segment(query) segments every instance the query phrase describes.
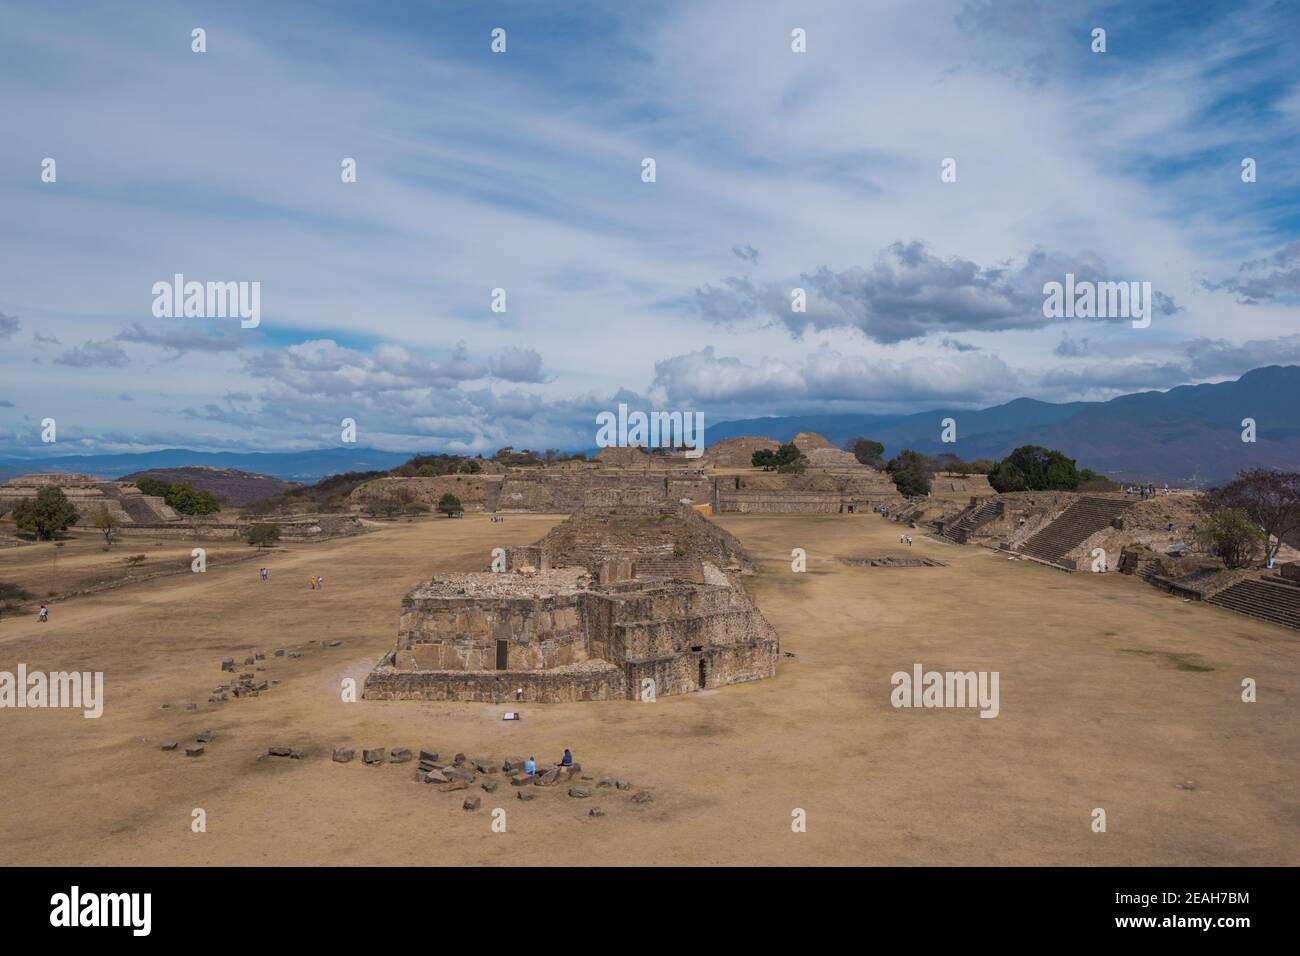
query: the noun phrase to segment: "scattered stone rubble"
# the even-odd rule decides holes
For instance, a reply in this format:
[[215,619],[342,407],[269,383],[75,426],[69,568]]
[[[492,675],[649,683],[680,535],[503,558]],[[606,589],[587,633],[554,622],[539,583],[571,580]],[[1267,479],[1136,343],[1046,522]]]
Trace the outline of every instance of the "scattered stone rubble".
[[[382,747],[362,748],[363,762],[375,766],[387,763],[405,763],[411,761],[413,752],[419,755],[414,777],[416,781],[435,786],[438,791],[447,793],[471,790],[476,786],[485,793],[497,793],[502,782],[508,781],[517,799],[526,802],[536,799],[538,788],[549,790],[568,783],[565,793],[573,799],[591,798],[597,789],[628,793],[631,803],[642,804],[652,801],[651,793],[642,789],[632,794],[633,784],[623,778],[601,777],[598,782],[576,762],[570,767],[552,766],[531,777],[524,772],[525,758],[511,755],[502,760],[489,757],[469,756],[460,751],[448,760],[433,748],[425,746],[415,751],[405,747]],[[357,752],[351,746],[333,749],[333,762],[350,763]],[[462,806],[467,812],[481,808],[481,795],[465,795]],[[588,815],[598,817],[607,815],[604,809],[597,807]]]

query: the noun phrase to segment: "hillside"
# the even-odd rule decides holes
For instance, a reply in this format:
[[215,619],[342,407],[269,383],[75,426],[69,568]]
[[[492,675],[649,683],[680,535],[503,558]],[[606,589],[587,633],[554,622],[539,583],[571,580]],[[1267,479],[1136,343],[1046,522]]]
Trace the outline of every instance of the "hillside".
[[152,469],[131,473],[120,477],[124,481],[135,481],[146,478],[152,478],[172,484],[186,483],[201,491],[210,492],[229,507],[242,507],[300,487],[298,483],[286,481],[275,477],[232,469],[213,468],[205,466]]
[[[799,432],[814,427],[837,444],[859,434],[885,443],[887,458],[908,447],[929,455],[952,452],[968,460],[982,457],[1001,458],[1019,445],[1034,444],[1056,448],[1086,467],[1112,478],[1204,486],[1224,481],[1246,467],[1300,468],[1300,368],[1274,365],[1249,372],[1236,381],[1190,386],[1121,396],[1106,402],[1049,403],[1025,398],[982,410],[940,409],[907,416],[851,415],[805,416],[723,422],[707,428],[710,444],[733,436],[760,435],[788,442]],[[957,443],[945,444],[940,440],[941,420],[949,416],[957,421]],[[1257,442],[1242,443],[1242,419],[1253,418],[1257,425]]]

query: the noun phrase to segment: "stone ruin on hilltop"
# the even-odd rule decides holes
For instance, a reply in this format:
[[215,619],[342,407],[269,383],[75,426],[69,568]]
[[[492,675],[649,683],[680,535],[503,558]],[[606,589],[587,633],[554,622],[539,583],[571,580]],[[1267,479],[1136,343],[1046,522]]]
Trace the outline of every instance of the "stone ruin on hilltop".
[[707,513],[843,514],[872,512],[883,505],[898,506],[904,502],[887,473],[859,463],[853,455],[837,449],[821,435],[802,433],[794,439],[806,459],[803,473],[766,472],[750,467],[754,450],[779,448],[775,441],[756,436],[727,439],[709,446],[701,459],[688,459],[679,454],[651,454],[641,447],[605,447],[591,461],[567,461],[544,465],[503,468],[494,473],[445,475],[426,477],[384,477],[360,485],[350,494],[349,503],[358,512],[393,492],[435,508],[443,493],[455,494],[466,512],[571,514],[587,506],[692,504]]
[[402,602],[397,645],[368,676],[363,695],[369,699],[399,699],[554,702],[640,698],[651,689],[656,696],[679,694],[774,676],[780,639],[735,578],[751,567],[738,541],[686,506],[624,505],[616,508],[582,508],[533,546],[508,549],[504,572],[442,573],[408,593]]

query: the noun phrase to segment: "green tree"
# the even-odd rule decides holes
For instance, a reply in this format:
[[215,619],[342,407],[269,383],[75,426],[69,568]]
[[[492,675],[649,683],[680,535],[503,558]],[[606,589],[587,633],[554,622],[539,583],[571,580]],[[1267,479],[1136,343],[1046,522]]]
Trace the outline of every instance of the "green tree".
[[457,496],[449,492],[442,495],[437,506],[437,510],[449,517],[455,514],[463,511],[461,502]]
[[78,513],[61,489],[56,487],[46,487],[40,489],[34,499],[26,498],[19,502],[13,510],[13,518],[18,529],[35,535],[42,540],[48,540],[78,521]]
[[144,495],[166,498],[171,486],[168,482],[154,477],[143,477],[136,480],[135,484]]
[[776,451],[765,449],[755,451],[751,457],[751,463],[753,467],[759,467],[769,471],[782,469],[782,466],[792,465],[800,461],[802,454],[793,443],[787,443],[779,446]]
[[1012,491],[1075,490],[1083,479],[1073,460],[1056,451],[1037,446],[1028,445],[1018,448],[994,467],[989,474],[989,480],[994,489],[1000,493]]
[[198,490],[188,483],[172,484],[165,495],[165,503],[180,514],[193,515],[204,515],[216,513],[220,510],[220,503],[210,492]]
[[254,523],[248,527],[245,533],[246,539],[250,545],[262,548],[271,547],[279,542],[281,535],[280,525],[268,523]]
[[883,452],[885,447],[883,443],[861,437],[856,437],[849,440],[845,443],[844,450],[851,452],[860,463],[871,467],[880,468],[884,467]]
[[1261,548],[1267,544],[1267,536],[1246,511],[1236,508],[1226,508],[1210,514],[1197,531],[1196,536],[1199,546],[1223,559],[1226,568],[1233,569],[1248,566],[1255,558]]
[[482,464],[480,460],[476,458],[471,458],[465,460],[460,466],[460,472],[467,474],[478,474],[482,472]]
[[906,497],[916,497],[928,495],[931,489],[930,481],[927,472],[928,459],[920,453],[906,448],[897,456],[889,461],[885,468],[894,482],[898,492]]

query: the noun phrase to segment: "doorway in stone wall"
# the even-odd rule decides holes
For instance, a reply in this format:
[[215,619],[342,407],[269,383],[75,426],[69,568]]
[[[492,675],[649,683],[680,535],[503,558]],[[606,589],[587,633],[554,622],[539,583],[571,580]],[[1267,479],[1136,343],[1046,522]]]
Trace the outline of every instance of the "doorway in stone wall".
[[501,670],[506,670],[508,662],[508,641],[499,639],[496,643],[496,669]]
[[705,658],[701,657],[698,663],[698,687],[703,688],[707,687],[707,664]]

